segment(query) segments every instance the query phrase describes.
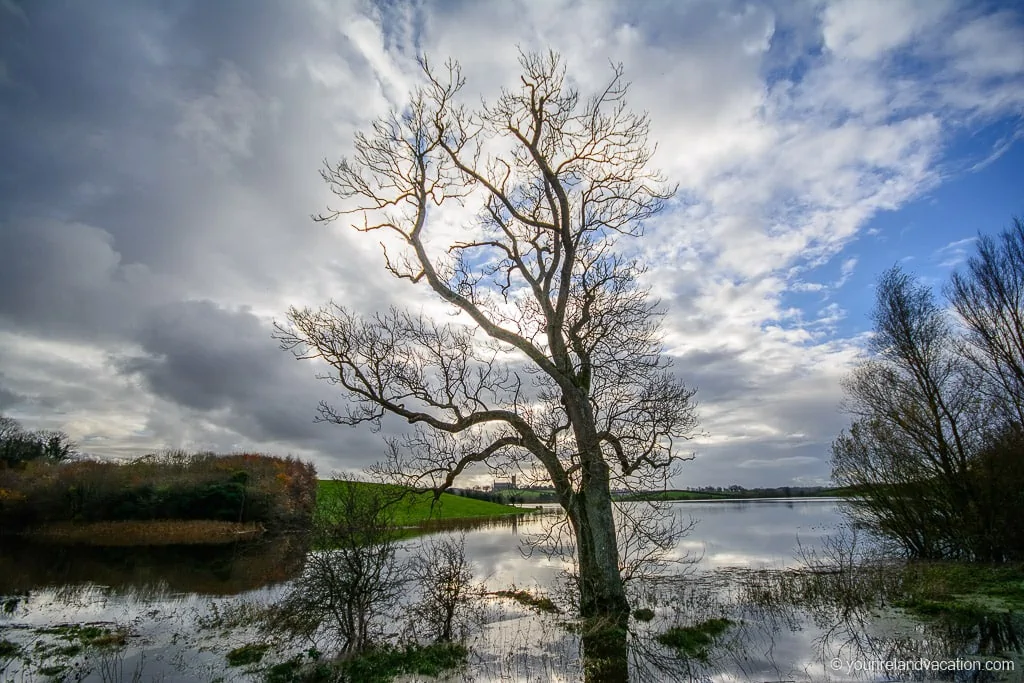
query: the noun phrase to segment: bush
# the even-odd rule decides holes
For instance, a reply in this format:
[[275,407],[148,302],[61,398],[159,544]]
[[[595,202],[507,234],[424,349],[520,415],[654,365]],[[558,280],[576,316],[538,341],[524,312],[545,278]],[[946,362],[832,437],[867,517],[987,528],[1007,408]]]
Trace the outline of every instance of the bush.
[[262,522],[267,529],[308,528],[316,503],[316,474],[313,466],[295,459],[256,454],[218,456],[212,453],[190,454],[177,452],[158,456],[147,456],[126,464],[89,461],[58,463],[48,460],[33,460],[17,470],[0,470],[0,521],[5,529],[18,529],[35,524],[62,521],[88,521],[172,519],[200,519],[243,522]]
[[396,559],[397,541],[394,527],[388,513],[391,500],[381,489],[361,486],[353,482],[339,482],[332,497],[322,504],[314,519],[314,540],[320,551],[308,554],[305,570],[272,610],[272,617],[262,625],[269,633],[287,633],[294,637],[312,637],[319,632],[330,645],[349,654],[365,652],[381,642],[389,615],[397,605],[406,581],[405,570]]

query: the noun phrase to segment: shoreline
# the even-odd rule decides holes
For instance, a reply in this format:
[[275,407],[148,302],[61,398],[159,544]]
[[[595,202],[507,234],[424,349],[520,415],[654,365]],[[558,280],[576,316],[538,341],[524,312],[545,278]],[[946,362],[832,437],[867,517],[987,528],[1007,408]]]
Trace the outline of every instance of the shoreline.
[[212,520],[160,520],[145,520],[84,522],[56,522],[38,526],[19,532],[17,536],[28,540],[49,543],[111,547],[189,545],[218,545],[260,538],[267,530],[258,522],[241,523]]

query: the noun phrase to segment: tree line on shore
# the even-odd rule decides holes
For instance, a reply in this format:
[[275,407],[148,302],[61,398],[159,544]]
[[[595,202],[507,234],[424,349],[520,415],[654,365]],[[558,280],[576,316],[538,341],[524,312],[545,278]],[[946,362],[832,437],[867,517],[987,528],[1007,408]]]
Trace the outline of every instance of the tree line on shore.
[[53,523],[74,522],[177,520],[218,520],[243,523],[259,522],[268,530],[308,528],[316,504],[317,480],[314,465],[294,458],[255,454],[223,455],[175,451],[147,456],[125,463],[70,458],[75,446],[65,436],[58,441],[69,448],[53,455],[32,445],[40,442],[18,430],[9,430],[10,441],[0,439],[0,452],[19,452],[20,456],[0,466],[0,522],[5,532],[16,532]]

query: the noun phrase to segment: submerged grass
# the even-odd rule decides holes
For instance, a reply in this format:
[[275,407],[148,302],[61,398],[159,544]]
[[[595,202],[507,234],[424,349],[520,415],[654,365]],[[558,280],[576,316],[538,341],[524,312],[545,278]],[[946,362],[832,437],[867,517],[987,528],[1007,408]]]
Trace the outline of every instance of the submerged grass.
[[676,626],[670,628],[658,636],[657,640],[665,646],[672,648],[685,657],[705,661],[709,658],[709,647],[735,622],[726,618],[712,618],[690,627]]
[[904,568],[901,594],[894,600],[894,604],[922,616],[964,613],[1002,613],[1024,610],[1024,564],[995,565],[931,562],[914,562]]
[[[125,629],[117,628],[110,628],[101,624],[63,624],[57,626],[37,629],[36,633],[43,635],[52,635],[71,644],[68,648],[80,648],[74,652],[75,655],[82,648],[120,648],[127,644],[128,633]],[[60,653],[72,656],[68,651]]]
[[18,655],[22,650],[21,646],[14,642],[3,638],[0,642],[0,659],[9,659]]
[[739,576],[742,596],[749,602],[764,607],[787,606],[811,608],[829,606],[844,612],[892,605],[921,617],[996,614],[1024,611],[1024,565],[991,565],[974,563],[917,561],[907,563],[887,562],[849,563],[827,570],[796,569],[746,571]]
[[650,622],[655,616],[654,610],[647,608],[638,608],[633,611],[633,617],[637,620],[643,622]]
[[539,596],[525,590],[518,590],[514,588],[509,590],[501,590],[488,593],[490,595],[512,599],[525,606],[533,608],[545,613],[558,614],[560,611],[550,598],[546,596]]

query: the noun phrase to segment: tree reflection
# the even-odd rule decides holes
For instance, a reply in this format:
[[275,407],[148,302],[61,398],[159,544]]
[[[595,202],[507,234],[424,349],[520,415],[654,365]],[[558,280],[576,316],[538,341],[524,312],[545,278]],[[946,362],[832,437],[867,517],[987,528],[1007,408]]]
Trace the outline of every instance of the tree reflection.
[[76,586],[101,585],[116,593],[146,594],[155,591],[209,595],[234,595],[264,587],[283,583],[297,576],[301,570],[309,547],[309,538],[301,534],[285,534],[257,540],[220,545],[108,547],[38,543],[4,537],[0,546],[0,595],[11,595],[45,589],[72,589]]

